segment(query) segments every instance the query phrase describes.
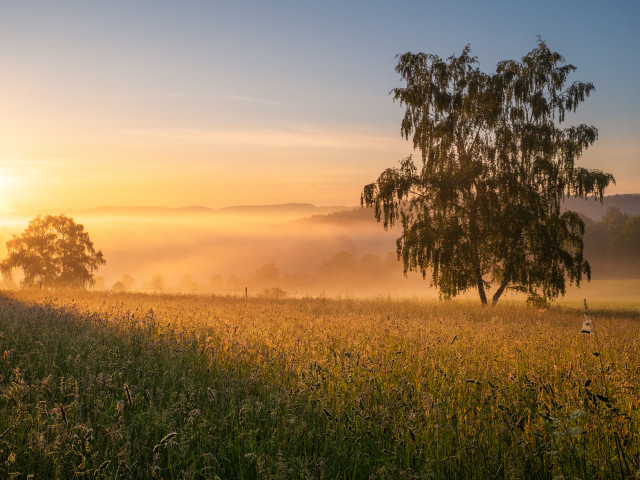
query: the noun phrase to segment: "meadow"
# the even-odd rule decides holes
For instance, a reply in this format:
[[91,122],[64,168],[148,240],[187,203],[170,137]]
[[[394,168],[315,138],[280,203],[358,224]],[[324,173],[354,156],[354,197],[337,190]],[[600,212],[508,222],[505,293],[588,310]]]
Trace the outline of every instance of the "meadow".
[[282,299],[68,292],[15,292],[0,295],[0,478],[79,478],[248,479],[252,478],[371,479],[539,478],[556,479],[640,478],[640,306],[591,306],[592,334],[580,334],[584,315],[577,305],[535,309],[512,303],[484,309],[475,302],[439,302],[434,300],[290,298]]

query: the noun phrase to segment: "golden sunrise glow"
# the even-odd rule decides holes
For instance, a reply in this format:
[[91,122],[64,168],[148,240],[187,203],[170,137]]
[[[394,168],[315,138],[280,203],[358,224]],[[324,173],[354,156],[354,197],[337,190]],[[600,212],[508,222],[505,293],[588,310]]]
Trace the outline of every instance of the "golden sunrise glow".
[[[0,147],[5,167],[4,186],[13,185],[12,194],[5,193],[3,209],[14,208],[22,212],[40,212],[106,205],[162,205],[167,206],[200,205],[222,207],[230,205],[298,202],[357,205],[363,178],[374,177],[392,158],[399,159],[411,151],[401,138],[353,129],[342,131],[314,128],[309,126],[277,130],[261,130],[239,129],[119,131],[87,134],[79,139],[50,137],[45,133],[36,141],[30,143],[16,138],[10,146]],[[21,187],[29,195],[16,195]],[[17,153],[22,160],[10,160]]]
[[15,199],[19,194],[22,184],[22,182],[19,176],[15,174],[13,170],[5,169],[0,166],[0,214],[4,214],[11,213],[13,209]]
[[[88,135],[80,140],[42,137],[29,146],[21,141],[0,147],[1,175],[0,212],[38,212],[109,205],[159,205],[170,206],[199,205],[222,207],[230,205],[305,202],[328,205],[357,205],[362,184],[374,180],[381,171],[412,152],[409,143],[398,137],[357,130],[345,131],[300,127],[280,130],[223,129],[217,130],[160,130],[128,131]],[[635,193],[638,165],[632,161],[640,147],[640,141],[603,138],[585,153],[582,164],[589,168],[604,168],[601,158],[613,156],[624,161],[610,167],[618,183],[610,193]]]

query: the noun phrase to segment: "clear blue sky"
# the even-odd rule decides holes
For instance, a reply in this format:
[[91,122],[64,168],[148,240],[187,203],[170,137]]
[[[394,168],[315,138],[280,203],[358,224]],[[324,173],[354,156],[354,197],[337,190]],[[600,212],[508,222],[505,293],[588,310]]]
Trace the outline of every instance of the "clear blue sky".
[[[445,57],[458,52],[469,42],[484,71],[493,71],[498,60],[520,58],[535,46],[538,35],[578,68],[573,79],[594,82],[596,91],[566,123],[586,122],[600,128],[600,141],[585,155],[583,165],[613,172],[619,184],[608,193],[640,193],[640,43],[640,2],[552,1],[321,1],[34,1],[0,2],[0,171],[5,198],[0,197],[0,209],[79,207],[107,204],[221,205],[305,201],[320,204],[357,204],[362,185],[376,179],[378,173],[412,151],[398,136],[402,110],[387,94],[401,82],[394,70],[396,53],[423,51]],[[31,200],[15,197],[28,188]]]

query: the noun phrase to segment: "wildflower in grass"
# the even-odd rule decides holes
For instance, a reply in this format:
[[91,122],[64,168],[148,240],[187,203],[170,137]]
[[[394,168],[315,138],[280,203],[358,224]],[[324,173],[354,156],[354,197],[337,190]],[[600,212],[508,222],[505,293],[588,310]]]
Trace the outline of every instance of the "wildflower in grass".
[[572,420],[577,420],[582,418],[585,416],[585,412],[582,410],[578,409],[571,413],[570,418]]
[[583,324],[580,333],[587,334],[591,334],[593,328],[587,305],[586,299],[584,299],[584,307]]
[[585,432],[581,428],[577,426],[572,426],[574,427],[568,427],[564,429],[554,432],[554,435],[560,437],[576,437],[581,435]]

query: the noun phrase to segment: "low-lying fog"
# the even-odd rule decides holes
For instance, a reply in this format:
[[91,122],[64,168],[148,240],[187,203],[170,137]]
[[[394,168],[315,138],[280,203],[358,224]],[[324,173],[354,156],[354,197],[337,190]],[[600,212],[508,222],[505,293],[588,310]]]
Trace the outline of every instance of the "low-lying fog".
[[[374,223],[372,212],[355,209],[351,212],[327,215],[333,211],[344,211],[345,207],[325,208],[302,205],[287,205],[270,207],[247,207],[214,211],[206,209],[101,209],[66,212],[88,231],[96,249],[102,250],[107,262],[97,273],[96,288],[110,288],[130,290],[235,293],[243,294],[246,286],[250,293],[265,293],[265,288],[275,295],[286,293],[301,295],[343,295],[425,293],[429,285],[417,274],[403,275],[402,264],[395,257],[396,232],[385,232],[380,224]],[[1,255],[6,255],[5,243],[12,233],[19,234],[26,228],[29,218],[8,220],[0,231]]]
[[[105,208],[64,212],[84,225],[97,249],[102,250],[107,262],[97,273],[95,289],[134,290],[150,292],[166,291],[244,295],[245,286],[250,294],[311,296],[412,295],[437,297],[437,292],[429,287],[429,280],[414,272],[404,276],[401,262],[396,259],[395,242],[400,233],[398,229],[386,231],[374,220],[372,210],[341,207],[315,207],[304,203],[277,206],[243,207],[215,210],[198,207],[177,209],[161,208]],[[29,218],[7,218],[0,225],[0,259],[6,255],[5,242],[14,234],[20,234],[27,226]],[[576,295],[607,296],[601,284],[584,282],[581,290],[569,289],[569,299]],[[620,295],[629,289],[638,291],[640,280],[627,280],[611,290]],[[598,279],[599,267],[594,262],[594,279]],[[476,299],[477,293],[469,291],[468,298]]]

